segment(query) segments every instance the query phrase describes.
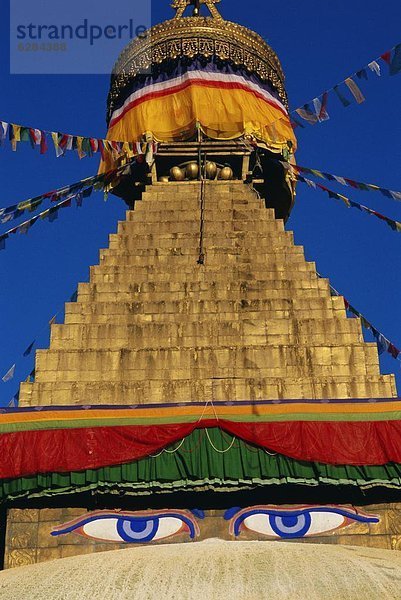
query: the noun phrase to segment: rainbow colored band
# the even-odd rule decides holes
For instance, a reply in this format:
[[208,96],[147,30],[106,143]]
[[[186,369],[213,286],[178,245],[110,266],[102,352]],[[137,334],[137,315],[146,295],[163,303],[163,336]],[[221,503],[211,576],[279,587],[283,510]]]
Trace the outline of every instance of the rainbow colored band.
[[0,409],[0,433],[6,433],[49,429],[122,426],[178,424],[184,423],[193,424],[206,419],[222,419],[234,422],[261,423],[272,423],[301,421],[306,422],[360,422],[401,421],[401,399],[338,399],[336,400],[271,400],[204,403],[198,402],[187,403],[151,404],[132,406],[60,406],[8,409]]

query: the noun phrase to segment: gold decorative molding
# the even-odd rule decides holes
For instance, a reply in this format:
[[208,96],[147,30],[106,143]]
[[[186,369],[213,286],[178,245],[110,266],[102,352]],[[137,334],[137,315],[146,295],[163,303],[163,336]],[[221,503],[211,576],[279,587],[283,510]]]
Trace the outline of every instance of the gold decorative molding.
[[255,73],[264,81],[268,81],[275,87],[284,105],[288,105],[287,96],[284,85],[284,74],[279,60],[276,54],[258,34],[241,25],[218,18],[197,16],[195,17],[175,18],[152,27],[144,37],[134,39],[123,51],[113,69],[113,78],[109,98],[109,109],[112,113],[114,104],[125,85],[137,75],[151,69],[153,65],[161,65],[164,61],[182,58],[192,59],[199,56],[209,59],[214,56],[221,60],[229,60],[251,73]]

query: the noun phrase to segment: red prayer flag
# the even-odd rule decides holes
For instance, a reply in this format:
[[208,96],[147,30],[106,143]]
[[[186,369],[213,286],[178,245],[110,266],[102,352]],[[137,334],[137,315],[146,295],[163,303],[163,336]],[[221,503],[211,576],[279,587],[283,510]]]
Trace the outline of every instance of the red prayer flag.
[[388,65],[390,65],[391,61],[391,51],[388,51],[381,55],[381,57]]

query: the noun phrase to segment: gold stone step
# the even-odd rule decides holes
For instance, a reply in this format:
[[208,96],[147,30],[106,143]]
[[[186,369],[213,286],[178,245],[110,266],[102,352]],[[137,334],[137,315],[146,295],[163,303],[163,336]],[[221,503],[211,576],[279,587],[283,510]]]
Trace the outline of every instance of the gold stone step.
[[140,380],[146,378],[155,378],[179,379],[193,377],[221,377],[250,376],[266,377],[271,376],[302,376],[306,369],[314,373],[322,375],[379,374],[376,344],[355,344],[349,347],[333,344],[321,344],[316,346],[281,346],[205,347],[173,347],[153,349],[142,349],[122,348],[118,350],[38,350],[36,356],[36,378],[40,381],[72,380],[75,373],[76,381],[99,380],[121,381]]
[[161,323],[141,323],[122,325],[110,324],[54,325],[51,330],[51,349],[75,349],[81,348],[108,349],[115,349],[127,347],[138,348],[152,348],[181,345],[187,346],[210,346],[210,340],[214,339],[217,345],[259,345],[265,343],[275,345],[293,345],[298,343],[303,345],[325,343],[350,344],[363,342],[359,321],[336,319],[328,321],[320,319],[301,321],[296,324],[285,319],[246,319],[239,321],[216,321],[212,318],[208,320],[196,320],[178,323],[173,322]]
[[[316,273],[311,269],[306,269],[288,270],[282,266],[273,270],[271,265],[268,264],[269,270],[263,271],[263,279],[257,280],[249,280],[249,273],[243,281],[241,279],[225,280],[223,281],[214,279],[214,271],[206,270],[203,278],[191,281],[172,281],[172,280],[157,282],[144,282],[138,290],[154,291],[159,290],[167,291],[200,290],[213,292],[214,289],[222,288],[227,289],[240,289],[246,292],[249,289],[262,289],[265,282],[295,282],[302,287],[310,287],[315,284],[328,289],[328,284],[322,279],[318,279]],[[128,284],[132,285],[132,278],[137,273],[135,265],[102,264],[90,268],[90,283],[101,282],[103,277],[110,281],[118,279]]]
[[[287,236],[293,243],[293,237],[291,232],[287,232],[281,231],[276,234],[267,232],[250,234],[249,232],[234,231],[226,233],[209,233],[205,232],[204,238],[205,248],[210,247],[235,247],[241,249],[260,245],[270,247],[272,251],[276,242],[278,247],[282,245],[288,246],[287,241]],[[139,226],[135,230],[135,235],[130,236],[135,240],[134,247],[147,247],[150,245],[156,247],[174,247],[191,244],[195,241],[199,244],[199,231],[186,233],[160,232],[156,229],[152,232],[143,232]],[[110,234],[109,238],[114,239],[121,234]],[[302,246],[294,246],[294,248],[298,248]]]
[[275,399],[384,398],[396,397],[393,375],[380,375],[378,376],[339,376],[288,378],[284,381],[280,378],[258,378],[196,379],[186,379],[174,381],[163,379],[144,380],[137,382],[77,382],[59,381],[56,385],[52,382],[30,384],[22,382],[20,396],[25,406],[46,405],[57,405],[108,404],[121,405],[174,402],[231,401],[248,399],[257,400]]
[[[198,293],[202,292],[214,297],[216,291],[223,292],[225,297],[229,291],[235,292],[238,298],[238,292],[241,292],[243,298],[247,298],[249,292],[265,292],[271,290],[287,290],[292,291],[296,294],[298,290],[322,290],[328,292],[328,286],[326,282],[310,277],[301,277],[290,279],[286,277],[280,278],[273,273],[273,277],[269,279],[255,281],[250,279],[247,286],[245,280],[240,286],[230,285],[231,282],[225,285],[220,282],[214,286],[212,281],[209,286],[205,285]],[[103,293],[117,290],[115,284],[118,284],[118,291],[124,293],[128,292],[137,294],[148,293],[144,289],[143,285],[132,281],[135,277],[135,270],[129,278],[125,273],[105,274],[101,272],[92,274],[90,283],[83,288],[78,289],[86,294],[96,292]],[[162,293],[176,293],[189,294],[189,287],[179,278],[180,285],[173,285],[175,282],[169,279],[164,282],[172,284],[172,289],[167,289]],[[195,294],[198,292],[191,290],[191,293]]]
[[[137,201],[134,208],[134,213],[140,213],[157,211],[172,210],[179,212],[187,210],[200,210],[200,200],[198,196],[190,199],[173,199],[169,198],[159,199],[150,198]],[[208,198],[203,205],[206,211],[212,211],[221,209],[230,211],[235,210],[241,210],[245,211],[249,210],[262,211],[262,210],[268,214],[268,218],[273,219],[274,217],[270,210],[265,208],[265,203],[254,199],[239,198],[222,197],[218,198]]]
[[211,315],[210,319],[205,318],[179,323],[170,322],[156,324],[151,322],[134,324],[128,323],[124,325],[110,324],[98,324],[86,323],[81,325],[63,324],[53,324],[51,330],[51,344],[57,340],[75,340],[80,343],[103,339],[109,342],[112,338],[122,340],[136,348],[136,338],[150,337],[157,342],[160,336],[193,337],[208,335],[211,340],[216,336],[216,345],[219,345],[218,338],[223,335],[242,338],[247,335],[287,335],[302,336],[319,335],[323,341],[325,335],[353,335],[357,343],[362,343],[360,321],[355,319],[348,319],[334,318],[330,320],[322,319],[308,319],[300,320],[296,323],[286,319],[264,319],[262,315],[260,319],[246,319],[239,321],[233,321],[229,319],[225,321],[216,321]]
[[[119,290],[109,291],[91,288],[84,291],[80,290],[80,301],[105,302],[112,302],[114,303],[134,301],[139,299],[144,302],[157,300],[154,293],[141,293],[133,291],[123,291]],[[176,292],[175,294],[169,293],[161,293],[156,297],[160,300],[170,301],[173,300],[189,300],[193,299],[202,300],[210,300],[210,292],[201,292],[197,293],[187,292]],[[285,299],[288,295],[288,289],[270,289],[272,290],[252,291],[248,291],[246,295],[246,300],[261,299]],[[213,299],[222,300],[235,300],[240,301],[244,299],[244,295],[242,292],[217,290],[213,295]],[[310,288],[301,290],[299,295],[306,299],[323,298],[326,296],[326,291],[324,290]],[[98,286],[106,285],[108,284],[98,284]]]
[[[173,209],[144,211],[134,211],[133,218],[125,222],[127,231],[136,223],[153,223],[170,222],[179,223],[193,221],[198,223],[201,218],[201,211],[195,207],[191,210],[181,210]],[[213,210],[205,210],[202,215],[203,221],[207,224],[212,221],[230,223],[234,225],[240,222],[253,222],[257,221],[264,222],[270,226],[273,222],[269,217],[265,209],[252,209],[242,210],[236,209],[230,210],[219,208]]]
[[[256,234],[263,234],[283,230],[278,227],[278,221],[264,221],[257,219],[253,220],[242,220],[230,221],[214,219],[205,223],[205,232],[209,234],[221,235],[232,232],[243,232],[249,235]],[[199,219],[183,220],[161,221],[156,223],[147,218],[135,221],[142,235],[148,233],[155,235],[162,233],[169,233],[173,234],[199,232],[200,225]]]
[[[212,236],[206,235],[204,239],[206,246],[206,250],[210,252],[215,250],[228,251],[233,248],[243,252],[254,252],[255,248],[264,247],[270,248],[274,245],[281,246],[294,246],[293,233],[286,231],[279,231],[274,234],[270,233],[258,236],[255,240],[253,236],[246,236],[236,233],[233,235],[223,237],[219,235]],[[152,250],[161,249],[166,249],[173,250],[177,248],[177,242],[183,243],[181,248],[186,249],[188,246],[187,242],[191,241],[191,247],[194,240],[199,246],[199,238],[192,235],[193,234],[182,235],[178,238],[164,235],[151,234],[146,236],[141,235],[135,227],[135,233],[132,232],[131,227],[127,227],[125,222],[123,227],[118,227],[118,233],[114,233],[110,234],[112,240],[121,235],[129,235],[133,241],[131,245],[133,249],[140,248],[147,248],[151,247]]]
[[177,317],[181,315],[185,318],[192,314],[196,315],[212,313],[218,319],[226,320],[228,314],[237,319],[242,318],[249,318],[248,313],[268,313],[274,315],[274,311],[283,311],[294,314],[294,318],[299,319],[310,311],[312,319],[314,313],[324,311],[328,318],[332,318],[336,315],[345,316],[344,300],[340,297],[303,298],[305,297],[256,299],[222,300],[210,299],[205,300],[193,299],[178,300],[174,297],[167,301],[160,300],[160,293],[157,293],[154,300],[146,302],[142,300],[116,302],[112,303],[97,301],[86,301],[79,297],[78,302],[66,303],[66,317],[70,314],[83,314],[92,315],[109,313],[111,319],[115,316],[121,315],[126,316],[132,315],[147,314],[163,319],[169,314]]

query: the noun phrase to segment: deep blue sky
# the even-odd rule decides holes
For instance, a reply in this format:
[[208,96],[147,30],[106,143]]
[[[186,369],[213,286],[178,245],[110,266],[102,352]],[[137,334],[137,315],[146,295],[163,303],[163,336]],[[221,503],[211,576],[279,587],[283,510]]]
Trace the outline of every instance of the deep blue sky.
[[[16,379],[6,384],[0,382],[0,404],[7,404],[23,378],[32,370],[33,358],[21,359],[22,352],[41,330],[40,347],[47,346],[46,323],[74,290],[78,281],[87,281],[89,266],[98,262],[98,249],[107,246],[108,232],[115,232],[117,220],[123,218],[125,209],[121,201],[111,196],[105,204],[100,193],[96,194],[79,210],[73,208],[63,211],[55,223],[40,222],[25,236],[14,236],[0,255],[1,292],[0,297],[0,377],[17,361]],[[251,27],[265,37],[280,56],[286,75],[291,107],[296,108],[368,63],[383,52],[401,41],[401,5],[399,0],[388,0],[384,3],[371,0],[337,0],[333,2],[288,0],[284,2],[224,0],[219,6],[224,17]],[[401,237],[376,219],[342,207],[322,193],[313,192],[300,183],[296,205],[288,225],[295,233],[296,242],[305,246],[307,260],[316,260],[318,269],[379,329],[400,347],[401,343],[400,301],[401,272],[399,268]],[[401,191],[401,122],[400,118],[401,76],[391,78],[387,74],[362,85],[367,102],[344,109],[333,96],[329,104],[330,121],[298,131],[299,140],[298,163]],[[6,0],[0,0],[3,17],[0,21],[0,119],[49,130],[99,137],[105,135],[105,105],[109,82],[107,76],[10,76],[8,61],[8,10]],[[29,144],[21,144],[15,154],[8,147],[0,148],[1,208],[97,172],[98,157],[79,160],[75,154],[57,160],[52,150],[44,157],[32,151]],[[339,187],[338,191],[348,193],[352,198],[401,221],[401,206],[375,193],[355,192]],[[166,0],[154,0],[152,18],[154,24],[173,15]],[[381,361],[383,372],[395,372],[401,388],[401,364],[386,356]]]

